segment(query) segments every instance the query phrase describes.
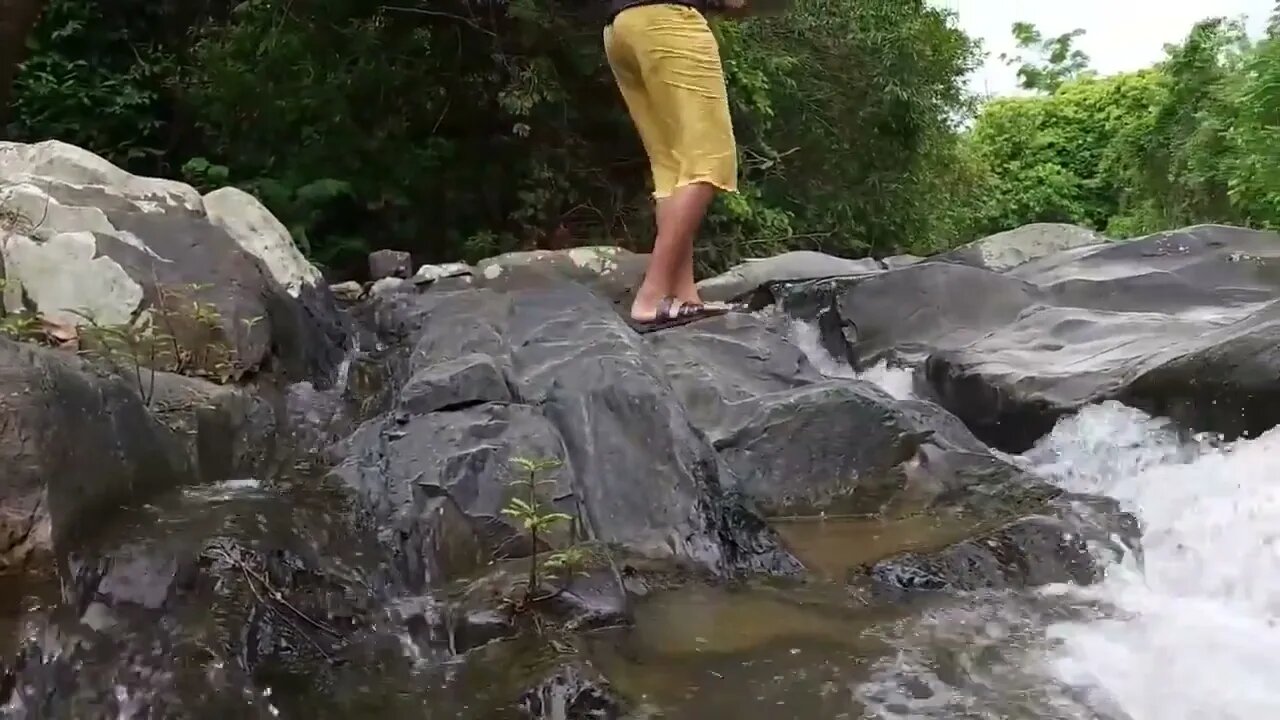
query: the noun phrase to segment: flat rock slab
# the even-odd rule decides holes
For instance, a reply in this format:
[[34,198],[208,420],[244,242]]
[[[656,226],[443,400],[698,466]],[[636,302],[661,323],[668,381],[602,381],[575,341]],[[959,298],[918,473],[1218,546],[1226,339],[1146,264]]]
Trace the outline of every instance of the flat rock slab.
[[649,341],[693,423],[705,433],[731,470],[738,485],[768,515],[879,512],[904,490],[907,480],[900,466],[914,456],[928,433],[899,409],[893,399],[869,381],[824,378],[797,347],[752,316],[736,314],[649,336]]
[[1037,587],[1055,583],[1091,584],[1100,579],[1108,555],[1116,562],[1128,554],[1140,555],[1138,540],[1140,533],[1136,518],[1120,510],[1115,500],[1066,494],[1051,499],[1037,511],[964,541],[931,551],[901,553],[852,571],[850,583],[880,599],[901,600],[914,595],[945,592],[960,593],[996,589]]
[[942,404],[960,417],[982,440],[1006,450],[1024,451],[1063,415],[1087,404],[1111,398],[1128,399],[1149,408],[1173,408],[1194,428],[1238,434],[1272,426],[1280,417],[1262,397],[1271,397],[1280,374],[1280,365],[1267,351],[1276,299],[1280,299],[1280,234],[1217,226],[1199,226],[1124,242],[1082,246],[1027,261],[1006,274],[958,263],[929,262],[869,277],[797,286],[789,307],[813,320],[819,307],[829,312],[824,321],[844,329],[825,337],[851,340],[850,355],[863,365],[882,359],[923,366],[930,385]]
[[848,259],[811,251],[793,251],[773,257],[749,260],[734,267],[722,274],[699,282],[698,291],[705,301],[731,301],[746,297],[760,288],[773,283],[801,281],[840,276],[848,276],[879,272],[885,269],[884,265],[871,258]]
[[939,255],[936,259],[945,262],[954,262],[999,272],[1008,272],[1031,261],[1079,248],[1092,248],[1111,242],[1108,238],[1088,229],[1073,225],[1056,223],[1034,223],[984,238]]
[[634,253],[616,246],[585,246],[559,250],[539,250],[508,253],[480,261],[473,270],[476,283],[482,286],[491,284],[502,287],[525,278],[556,278],[581,284],[591,289],[600,296],[618,305],[627,305],[642,281],[648,262],[648,255]]

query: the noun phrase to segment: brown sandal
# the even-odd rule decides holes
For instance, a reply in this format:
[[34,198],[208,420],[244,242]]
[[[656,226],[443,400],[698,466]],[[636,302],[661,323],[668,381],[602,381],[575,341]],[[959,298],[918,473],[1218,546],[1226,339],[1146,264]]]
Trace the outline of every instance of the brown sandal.
[[633,318],[628,318],[628,324],[638,333],[642,334],[685,325],[703,319],[726,314],[730,310],[719,308],[710,308],[704,305],[696,303],[679,303],[674,296],[669,296],[662,299],[659,303],[656,316],[650,320],[637,320]]

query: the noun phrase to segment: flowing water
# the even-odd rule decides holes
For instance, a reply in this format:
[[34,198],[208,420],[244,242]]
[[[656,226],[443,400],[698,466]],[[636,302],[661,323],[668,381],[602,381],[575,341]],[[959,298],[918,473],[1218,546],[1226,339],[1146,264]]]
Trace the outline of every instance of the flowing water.
[[[916,517],[896,522],[862,519],[778,523],[778,530],[815,574],[805,586],[689,587],[655,595],[637,604],[635,628],[594,633],[578,641],[575,652],[591,659],[637,705],[636,718],[783,720],[945,718],[1084,720],[1267,720],[1280,717],[1280,452],[1280,430],[1234,444],[1184,433],[1165,422],[1117,404],[1093,406],[1064,421],[1032,451],[1011,459],[1068,490],[1106,495],[1121,501],[1143,523],[1143,555],[1109,566],[1105,580],[1093,587],[1055,586],[1032,591],[983,593],[871,608],[849,595],[842,580],[848,568],[895,552],[940,547],[972,532],[955,518]],[[115,554],[143,558],[157,549],[222,536],[287,545],[306,534],[304,551],[338,570],[363,564],[367,548],[328,520],[346,502],[309,483],[262,483],[247,480],[179,491],[126,515],[98,544],[133,551]],[[462,662],[438,656],[415,657],[416,674],[383,673],[376,667],[355,668],[349,694],[372,698],[346,704],[395,716],[419,707],[422,717],[496,719],[495,708],[519,695],[521,655],[497,644]],[[913,394],[912,373],[882,365],[862,374],[898,398]],[[802,336],[799,341],[824,374],[849,378],[855,373],[822,354]],[[304,702],[300,717],[356,717],[343,709]]]
[[[896,650],[877,663],[870,679],[850,689],[860,712],[871,717],[994,717],[1109,718],[1132,720],[1280,719],[1280,538],[1280,428],[1255,439],[1229,443],[1181,432],[1169,422],[1111,402],[1087,408],[1063,422],[1031,451],[1013,460],[1069,490],[1113,497],[1142,521],[1142,561],[1131,556],[1107,569],[1106,579],[1095,587],[1049,587],[1033,593],[976,597],[956,606],[927,609],[914,621],[899,625],[889,642]],[[912,373],[880,364],[861,375],[900,399],[912,395]],[[817,349],[816,334],[802,326],[794,338],[825,375],[849,377],[853,372]]]
[[[644,604],[623,655],[606,664],[618,685],[665,710],[661,717],[818,718],[1025,718],[1135,720],[1266,719],[1280,717],[1280,626],[1280,431],[1232,445],[1184,435],[1166,423],[1116,404],[1085,408],[1018,461],[1075,491],[1098,492],[1121,500],[1144,521],[1144,556],[1110,567],[1105,581],[1091,588],[1056,586],[1035,591],[988,593],[894,609],[859,609],[833,585],[817,582],[804,589],[681,590]],[[785,537],[824,576],[839,576],[841,567],[929,537],[941,542],[958,529],[936,524],[927,527],[838,522],[780,527]]]

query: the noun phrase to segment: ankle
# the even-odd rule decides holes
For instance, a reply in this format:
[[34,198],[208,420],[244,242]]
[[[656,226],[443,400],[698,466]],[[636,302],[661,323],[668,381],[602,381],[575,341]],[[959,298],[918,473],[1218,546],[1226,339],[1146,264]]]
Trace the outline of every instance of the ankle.
[[650,309],[654,307],[665,297],[673,293],[665,292],[653,284],[645,282],[636,291],[633,298],[633,306],[641,306]]

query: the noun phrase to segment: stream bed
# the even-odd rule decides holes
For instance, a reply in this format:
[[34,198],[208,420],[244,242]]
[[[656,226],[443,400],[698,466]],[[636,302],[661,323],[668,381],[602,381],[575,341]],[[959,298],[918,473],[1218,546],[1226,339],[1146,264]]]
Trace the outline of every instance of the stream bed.
[[[1107,493],[1141,516],[1144,526],[1144,557],[1110,567],[1105,581],[1091,588],[1056,586],[1027,591],[938,596],[907,604],[869,605],[851,596],[842,581],[846,569],[891,553],[950,543],[970,530],[954,520],[918,517],[890,524],[868,519],[780,522],[776,527],[814,573],[807,583],[713,588],[695,584],[650,596],[636,606],[634,627],[601,630],[565,643],[525,639],[495,642],[461,658],[424,648],[404,623],[387,614],[361,626],[366,648],[311,688],[284,672],[277,687],[181,711],[187,717],[211,717],[234,707],[267,709],[264,716],[481,718],[518,717],[514,703],[531,668],[553,656],[589,659],[634,706],[634,717],[772,720],[831,718],[1104,718],[1116,720],[1242,719],[1280,717],[1280,689],[1272,682],[1280,649],[1280,485],[1280,432],[1228,446],[1188,435],[1118,404],[1087,408],[1017,460],[1071,490]],[[43,585],[6,589],[7,624],[28,640],[46,634],[74,598],[94,632],[119,638],[123,628],[162,611],[170,670],[218,689],[214,664],[220,656],[212,626],[253,627],[249,619],[221,617],[223,606],[169,605],[182,560],[216,538],[286,549],[375,596],[379,581],[374,539],[350,534],[343,494],[306,477],[275,481],[239,480],[172,492],[145,506],[124,511],[94,543],[98,566],[111,580],[88,602],[73,591],[92,559],[72,552],[65,567],[81,571]],[[108,654],[78,657],[74,666],[83,677],[115,676],[117,697],[154,697],[156,676],[125,667],[146,658]],[[10,706],[13,717],[68,717],[51,704],[43,715]],[[140,616],[102,599],[104,594],[154,611]]]

